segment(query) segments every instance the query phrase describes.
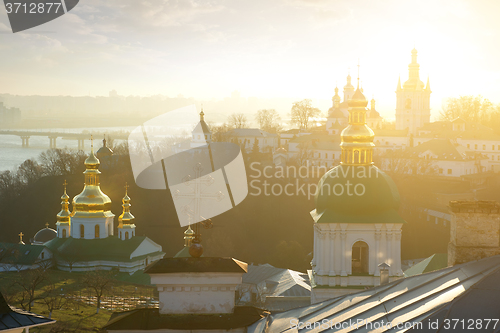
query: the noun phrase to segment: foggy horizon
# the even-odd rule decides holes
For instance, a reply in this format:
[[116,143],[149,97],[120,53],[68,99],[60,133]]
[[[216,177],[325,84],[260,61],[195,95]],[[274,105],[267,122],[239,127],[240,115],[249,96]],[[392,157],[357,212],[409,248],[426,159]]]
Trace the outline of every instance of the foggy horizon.
[[[407,79],[411,48],[417,48],[421,80],[425,82],[430,76],[432,118],[436,120],[446,98],[462,95],[481,95],[495,103],[500,102],[496,95],[499,66],[496,60],[498,52],[492,42],[497,34],[494,8],[500,5],[493,2],[477,4],[470,1],[421,2],[417,4],[397,1],[388,1],[373,3],[294,0],[279,0],[270,4],[221,2],[184,2],[162,3],[155,7],[145,2],[89,2],[81,4],[69,13],[40,27],[15,34],[9,34],[7,15],[0,15],[0,39],[3,45],[0,65],[5,83],[0,93],[17,95],[66,96],[106,96],[113,88],[122,96],[181,95],[198,100],[222,100],[238,90],[243,98],[312,99],[324,113],[330,107],[335,85],[341,92],[349,71],[355,85],[359,59],[361,84],[368,99],[375,98],[378,110],[387,118],[394,118],[396,84],[400,76],[402,83]],[[5,14],[3,6],[0,13]]]

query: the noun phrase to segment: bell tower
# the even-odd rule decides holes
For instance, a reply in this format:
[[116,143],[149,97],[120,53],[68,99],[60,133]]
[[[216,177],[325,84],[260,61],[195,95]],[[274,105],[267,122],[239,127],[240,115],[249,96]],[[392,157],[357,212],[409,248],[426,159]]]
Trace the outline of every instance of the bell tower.
[[396,130],[403,130],[408,129],[411,134],[417,134],[417,130],[425,124],[430,122],[430,96],[431,92],[428,78],[426,86],[419,78],[419,69],[420,65],[417,62],[417,49],[411,50],[412,56],[412,60],[408,67],[409,69],[409,78],[401,87],[401,81],[399,78],[396,90],[397,99],[396,112]]

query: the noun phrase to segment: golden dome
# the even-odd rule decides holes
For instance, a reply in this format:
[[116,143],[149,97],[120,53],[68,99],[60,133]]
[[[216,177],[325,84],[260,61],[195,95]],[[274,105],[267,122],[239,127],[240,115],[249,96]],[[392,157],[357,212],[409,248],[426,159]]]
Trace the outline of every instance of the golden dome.
[[341,136],[341,164],[348,165],[368,165],[372,164],[374,142],[374,133],[366,124],[366,115],[368,102],[358,86],[358,88],[352,97],[348,102],[349,110],[349,126],[342,131]]
[[64,186],[64,193],[61,197],[61,204],[62,208],[60,212],[57,215],[57,221],[60,222],[64,222],[69,223],[69,219],[71,215],[71,214],[68,207],[69,207],[69,201],[70,197],[67,195],[66,190],[66,186],[67,184],[66,179],[63,184]]
[[100,171],[98,169],[100,162],[96,157],[93,150],[93,143],[91,146],[91,152],[89,156],[85,161],[86,170],[84,171],[85,179],[85,186],[82,192],[78,195],[74,197],[72,202],[73,208],[72,217],[89,218],[111,217],[115,215],[110,211],[111,201],[109,197],[101,191],[99,180]]
[[185,242],[184,246],[188,247],[191,246],[193,239],[194,241],[195,235],[195,231],[192,230],[190,224],[184,233],[185,236],[184,237]]
[[126,192],[124,197],[122,200],[123,213],[120,215],[118,219],[119,223],[119,226],[122,226],[124,224],[132,224],[135,218],[130,212],[130,206],[131,208],[130,200],[131,200],[129,196],[128,195],[128,184],[126,184],[125,189],[126,187]]

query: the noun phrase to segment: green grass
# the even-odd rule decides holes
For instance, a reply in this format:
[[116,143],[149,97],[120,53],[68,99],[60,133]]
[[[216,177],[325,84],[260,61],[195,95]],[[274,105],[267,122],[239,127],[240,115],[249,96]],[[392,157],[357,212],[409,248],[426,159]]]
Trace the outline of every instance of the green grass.
[[[120,305],[120,300],[124,298],[146,296],[150,297],[155,296],[154,286],[130,283],[129,281],[138,281],[146,284],[150,282],[143,277],[143,273],[137,275],[141,277],[138,279],[125,273],[114,273],[110,284],[110,288],[105,292],[104,297],[113,297],[109,304],[113,304],[114,310],[107,310],[102,307],[96,315],[96,304],[88,304],[78,299],[94,295],[92,291],[86,288],[83,282],[85,272],[66,272],[53,269],[47,271],[47,278],[37,289],[35,294],[38,299],[34,302],[31,312],[48,317],[49,312],[43,300],[49,286],[53,284],[58,292],[66,297],[76,296],[77,300],[67,300],[60,310],[53,310],[52,317],[57,323],[30,329],[30,332],[82,332],[99,331],[101,327],[107,323],[112,312],[126,310],[125,306]],[[27,272],[1,272],[0,277],[0,287],[10,305],[21,308],[19,300],[22,294],[22,288],[14,283]]]

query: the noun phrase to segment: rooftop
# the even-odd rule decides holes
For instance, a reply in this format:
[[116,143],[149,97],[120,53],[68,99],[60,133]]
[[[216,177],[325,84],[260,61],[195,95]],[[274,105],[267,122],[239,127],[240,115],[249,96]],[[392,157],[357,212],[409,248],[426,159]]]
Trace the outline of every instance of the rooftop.
[[[395,326],[399,323],[422,323],[426,332],[437,332],[441,325],[434,329],[427,324],[431,321],[447,319],[466,320],[474,320],[492,318],[498,318],[498,300],[500,296],[500,256],[495,256],[423,274],[417,275],[397,280],[388,284],[303,307],[272,315],[260,320],[248,328],[247,333],[274,333],[287,331],[302,332],[309,331],[306,325],[294,329],[293,323],[328,323],[314,328],[315,332],[328,331],[331,325],[347,323],[344,332],[363,331],[371,331],[370,326],[378,327],[377,332],[395,331],[394,327],[387,325],[388,322]],[[358,320],[366,320],[366,323],[355,326]],[[353,322],[354,326],[349,326],[349,322]]]

